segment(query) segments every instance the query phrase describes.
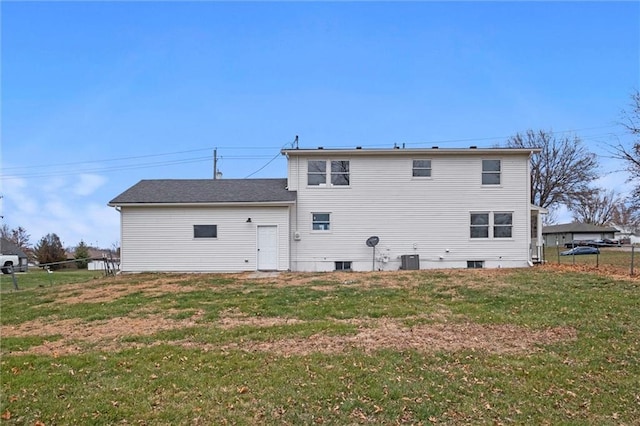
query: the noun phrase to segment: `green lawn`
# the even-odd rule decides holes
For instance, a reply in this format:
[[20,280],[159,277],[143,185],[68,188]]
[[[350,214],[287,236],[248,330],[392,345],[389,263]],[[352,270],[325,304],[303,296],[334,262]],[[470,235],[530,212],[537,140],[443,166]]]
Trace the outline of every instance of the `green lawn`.
[[0,413],[5,424],[145,424],[149,425],[198,424],[569,424],[602,425],[635,424],[640,416],[640,281],[594,273],[560,270],[551,265],[527,269],[429,271],[382,273],[285,274],[269,279],[250,279],[241,275],[192,275],[144,274],[104,278],[86,273],[84,282],[51,285],[37,281],[21,290],[1,293],[1,380]]
[[[104,275],[102,271],[93,271],[72,269],[55,271],[50,273],[39,268],[32,268],[27,272],[19,272],[14,274],[17,285],[20,290],[25,289],[32,289],[36,287],[57,286],[62,284],[77,283],[100,278]],[[0,292],[14,291],[14,283],[11,274],[0,274]]]

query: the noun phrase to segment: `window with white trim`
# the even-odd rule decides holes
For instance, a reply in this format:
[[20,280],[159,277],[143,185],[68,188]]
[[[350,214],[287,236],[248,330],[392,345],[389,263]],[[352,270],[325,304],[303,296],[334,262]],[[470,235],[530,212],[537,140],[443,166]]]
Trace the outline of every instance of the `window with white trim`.
[[349,186],[350,182],[350,164],[348,160],[341,160],[335,161],[331,161],[331,182],[333,186]]
[[501,185],[501,160],[482,160],[482,185]]
[[217,225],[193,225],[194,234],[194,238],[217,238]]
[[414,159],[412,165],[412,177],[431,177],[431,159]]
[[470,219],[470,238],[489,238],[489,213],[471,213]]
[[484,238],[482,239],[492,238],[496,239],[505,238],[512,238],[513,218],[513,212],[470,212],[470,238],[477,239]]
[[493,212],[493,238],[512,238],[512,213],[508,212]]
[[312,213],[312,230],[317,231],[330,231],[330,213]]
[[326,185],[326,160],[308,160],[308,185],[313,186]]
[[330,173],[330,180],[331,186],[350,186],[350,164],[349,160],[308,160],[307,167],[307,173],[308,177],[307,184],[309,186],[326,186],[327,182],[327,169]]

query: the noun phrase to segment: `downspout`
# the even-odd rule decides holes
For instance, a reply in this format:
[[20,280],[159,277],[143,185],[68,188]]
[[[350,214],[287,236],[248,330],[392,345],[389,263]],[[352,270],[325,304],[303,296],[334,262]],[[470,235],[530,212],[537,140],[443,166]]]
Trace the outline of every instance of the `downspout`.
[[[527,211],[527,229],[528,255],[527,257],[529,266],[533,266],[533,259],[532,255],[533,249],[532,243],[531,228],[532,225],[531,220],[532,205],[531,194],[531,157],[535,154],[531,150],[526,162],[527,180],[527,197],[526,201]],[[536,244],[536,253],[537,251],[537,242]]]
[[298,196],[300,192],[300,179],[299,160],[299,156],[296,156],[296,180],[297,178],[296,187],[296,192],[295,215],[295,226],[293,242],[293,246],[295,253],[294,259],[296,264],[296,271],[297,269],[297,252],[298,254],[297,245],[298,245],[294,235],[299,232],[298,225],[298,217],[299,211]]

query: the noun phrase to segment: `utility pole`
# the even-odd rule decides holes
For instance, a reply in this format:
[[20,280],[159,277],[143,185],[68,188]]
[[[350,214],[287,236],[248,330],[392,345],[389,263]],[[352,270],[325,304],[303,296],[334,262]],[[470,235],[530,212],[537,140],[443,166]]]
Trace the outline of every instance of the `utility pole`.
[[215,148],[214,151],[214,163],[213,172],[213,179],[216,180],[217,178],[217,148]]

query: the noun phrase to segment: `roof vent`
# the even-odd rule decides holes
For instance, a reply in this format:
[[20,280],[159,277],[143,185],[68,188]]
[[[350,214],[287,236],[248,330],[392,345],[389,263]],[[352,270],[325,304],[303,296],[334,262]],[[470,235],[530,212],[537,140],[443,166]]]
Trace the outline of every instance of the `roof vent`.
[[316,149],[320,150],[325,149],[321,146]]
[[436,146],[432,146],[432,149],[437,149],[440,147]]
[[362,149],[362,147],[360,146],[356,146],[357,151],[358,150]]
[[470,146],[470,149],[477,149],[477,146],[473,145],[475,146]]

